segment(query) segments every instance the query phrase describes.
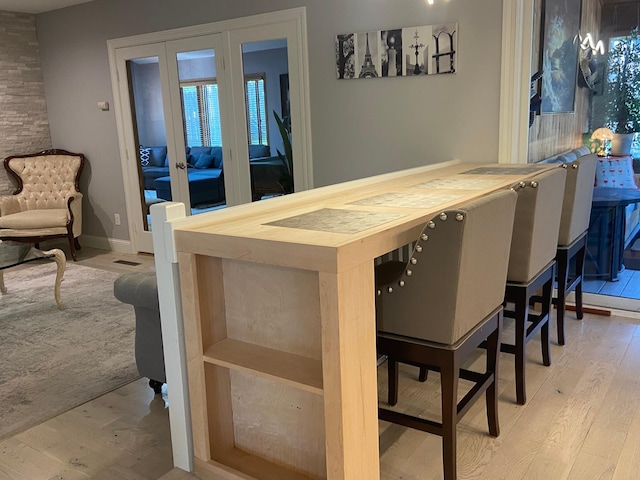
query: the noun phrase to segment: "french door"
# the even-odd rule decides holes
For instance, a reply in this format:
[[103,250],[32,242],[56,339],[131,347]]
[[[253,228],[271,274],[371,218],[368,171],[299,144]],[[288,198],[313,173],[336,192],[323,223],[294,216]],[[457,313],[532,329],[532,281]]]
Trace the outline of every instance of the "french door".
[[150,42],[154,35],[110,41],[110,59],[117,84],[116,106],[130,231],[133,251],[153,252],[149,206],[162,201],[184,202],[188,214],[196,214],[312,187],[306,46],[300,20],[284,17],[274,21],[263,22],[270,14],[227,22],[193,27],[193,36],[186,30],[159,32],[156,42]]
[[[233,178],[231,196],[236,203],[245,203],[273,195],[290,193],[295,189],[302,189],[311,185],[310,165],[303,160],[308,157],[308,142],[302,141],[306,136],[304,129],[307,124],[304,117],[303,79],[304,65],[296,23],[290,22],[234,29],[228,32],[229,52],[229,79],[234,98],[229,104],[233,107],[234,157],[237,167],[234,171],[237,177]],[[265,109],[255,119],[246,113],[253,111],[253,106],[260,103],[260,81],[264,83]],[[272,74],[260,77],[271,66]],[[266,152],[256,152],[263,145],[267,146]]]

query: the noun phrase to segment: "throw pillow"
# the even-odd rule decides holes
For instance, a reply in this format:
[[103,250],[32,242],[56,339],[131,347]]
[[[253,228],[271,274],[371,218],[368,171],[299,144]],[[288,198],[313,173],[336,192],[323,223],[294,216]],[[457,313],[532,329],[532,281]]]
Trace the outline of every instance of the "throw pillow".
[[596,172],[596,186],[614,188],[639,189],[635,182],[631,156],[625,156],[623,157],[599,157]]
[[214,156],[209,153],[202,152],[204,153],[201,153],[197,160],[195,164],[195,168],[200,169],[211,168],[214,160]]
[[156,146],[154,147],[147,147],[150,152],[150,156],[149,161],[150,165],[161,167],[163,166],[167,166],[166,162],[167,160],[167,150],[166,146]]
[[141,165],[143,166],[147,166],[149,165],[150,155],[150,151],[149,149],[142,146],[139,147]]

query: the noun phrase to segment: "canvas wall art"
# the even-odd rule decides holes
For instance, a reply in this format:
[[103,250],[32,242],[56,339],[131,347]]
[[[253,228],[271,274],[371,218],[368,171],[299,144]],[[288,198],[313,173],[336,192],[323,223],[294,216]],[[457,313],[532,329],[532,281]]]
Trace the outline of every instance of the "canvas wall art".
[[449,73],[455,73],[457,69],[458,23],[413,27],[337,35],[335,40],[336,58],[336,74],[338,79],[370,78],[427,75]]
[[572,113],[574,109],[574,102],[577,78],[580,19],[581,15],[581,0],[545,0],[544,7],[542,63],[541,113]]

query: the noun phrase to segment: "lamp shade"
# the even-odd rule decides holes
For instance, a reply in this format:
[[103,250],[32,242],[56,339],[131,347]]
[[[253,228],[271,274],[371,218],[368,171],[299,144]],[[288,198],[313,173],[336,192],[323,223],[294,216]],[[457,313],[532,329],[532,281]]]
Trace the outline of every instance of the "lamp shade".
[[591,140],[601,140],[599,141],[608,140],[612,140],[614,135],[612,131],[609,128],[603,127],[596,129],[591,136]]

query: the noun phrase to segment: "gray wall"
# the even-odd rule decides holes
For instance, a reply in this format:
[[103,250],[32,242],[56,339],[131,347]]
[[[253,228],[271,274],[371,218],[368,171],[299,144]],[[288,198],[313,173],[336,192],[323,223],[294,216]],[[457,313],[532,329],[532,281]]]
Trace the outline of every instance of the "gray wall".
[[[0,11],[0,160],[10,155],[32,153],[51,147],[40,58],[40,54],[34,15],[14,13]],[[0,195],[13,193],[16,184],[9,178],[4,169],[0,167]]]
[[[55,146],[85,153],[90,164],[82,182],[89,199],[86,206],[85,233],[127,240],[124,197],[114,113],[98,111],[96,101],[112,101],[106,40],[131,35],[211,22],[300,6],[307,8],[314,175],[317,186],[455,158],[465,161],[497,161],[498,135],[502,0],[458,0],[427,5],[424,0],[404,0],[400,2],[385,0],[272,0],[268,2],[253,0],[183,0],[97,0],[36,16],[52,140]],[[335,34],[443,23],[459,22],[458,74],[424,77],[337,81],[336,77],[334,39]],[[123,215],[123,226],[113,226],[113,213]]]

